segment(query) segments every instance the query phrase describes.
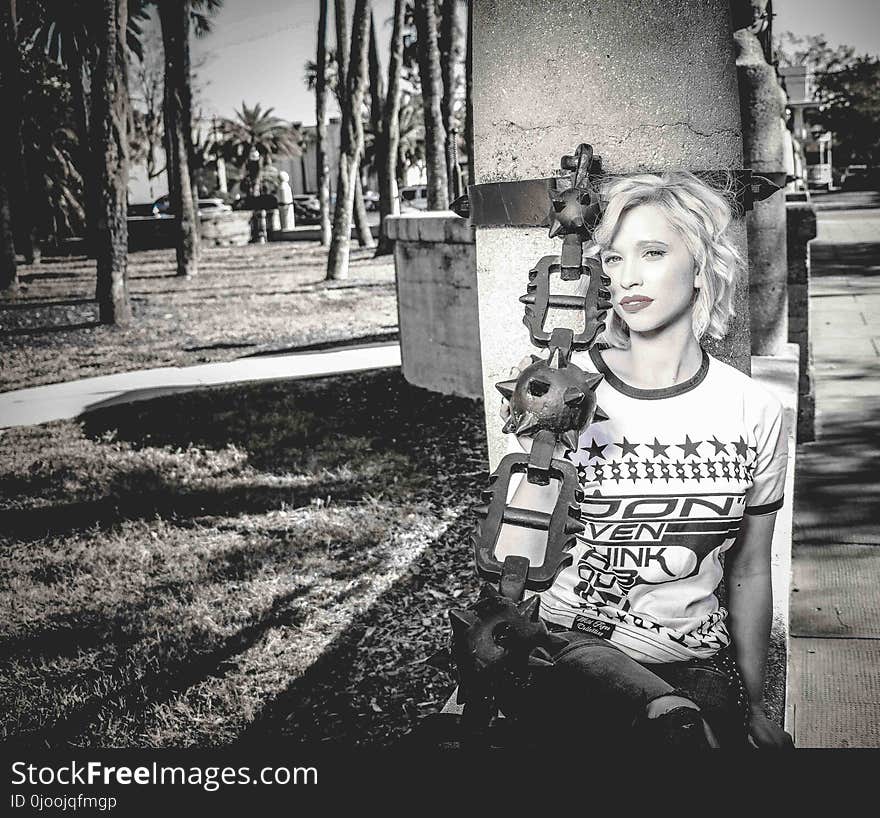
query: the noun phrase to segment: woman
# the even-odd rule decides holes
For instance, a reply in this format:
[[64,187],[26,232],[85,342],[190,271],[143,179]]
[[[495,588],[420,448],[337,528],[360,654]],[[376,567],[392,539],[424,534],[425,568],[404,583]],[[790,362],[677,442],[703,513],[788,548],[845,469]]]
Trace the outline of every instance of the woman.
[[[689,173],[629,176],[613,182],[603,194],[608,204],[594,238],[605,273],[611,278],[612,311],[603,344],[571,358],[580,368],[606,376],[597,389],[598,404],[610,418],[582,430],[578,450],[570,455],[587,495],[582,507],[585,530],[572,550],[573,562],[542,595],[541,616],[566,641],[527,707],[511,700],[510,709],[545,726],[562,718],[572,729],[619,735],[625,727],[636,726],[647,743],[687,746],[735,746],[748,740],[760,747],[789,747],[791,738],[764,715],[762,693],[772,613],[770,551],[776,511],[781,507],[786,463],[786,444],[780,403],[745,375],[709,355],[699,343],[706,334],[721,338],[731,317],[734,282],[742,263],[726,232],[732,215],[724,197]],[[495,556],[521,554],[541,563],[542,536],[534,530],[505,526]],[[549,511],[555,505],[556,489],[520,482],[509,504]],[[715,594],[725,573],[727,611]],[[530,439],[511,436],[520,448],[529,449]],[[575,708],[561,690],[583,703],[582,713]]]

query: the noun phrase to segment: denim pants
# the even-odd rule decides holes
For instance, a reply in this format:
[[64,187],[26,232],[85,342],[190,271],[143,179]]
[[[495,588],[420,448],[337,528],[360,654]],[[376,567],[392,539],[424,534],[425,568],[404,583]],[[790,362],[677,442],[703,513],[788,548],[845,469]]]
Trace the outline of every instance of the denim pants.
[[577,738],[634,749],[638,740],[635,732],[644,718],[647,705],[653,700],[666,695],[680,695],[695,702],[723,747],[745,747],[748,716],[748,699],[733,658],[725,651],[709,659],[646,665],[641,664],[604,639],[578,631],[562,630],[555,633],[569,642],[552,656],[552,667],[534,670],[528,685],[505,691],[502,711],[512,714],[535,734],[551,740],[555,731],[563,730],[569,739]]

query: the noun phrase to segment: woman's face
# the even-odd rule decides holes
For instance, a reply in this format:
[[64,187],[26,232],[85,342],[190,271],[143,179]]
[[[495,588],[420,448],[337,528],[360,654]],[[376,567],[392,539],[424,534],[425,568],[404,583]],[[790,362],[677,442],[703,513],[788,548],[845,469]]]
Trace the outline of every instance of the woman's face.
[[628,211],[620,220],[610,247],[604,249],[601,254],[603,269],[610,278],[613,309],[633,333],[644,333],[661,329],[678,320],[690,320],[695,289],[700,285],[699,279],[695,279],[695,263],[682,238],[657,205],[645,204]]

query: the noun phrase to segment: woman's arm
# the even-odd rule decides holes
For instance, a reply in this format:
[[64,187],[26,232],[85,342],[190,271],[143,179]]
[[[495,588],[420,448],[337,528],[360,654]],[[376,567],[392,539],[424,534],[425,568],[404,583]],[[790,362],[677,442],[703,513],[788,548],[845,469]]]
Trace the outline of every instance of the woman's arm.
[[792,745],[791,737],[767,718],[764,712],[763,691],[772,617],[772,593],[770,559],[772,539],[776,513],[756,516],[744,515],[740,534],[736,545],[726,556],[726,568],[730,630],[733,648],[750,700],[750,735],[759,747],[784,747]]

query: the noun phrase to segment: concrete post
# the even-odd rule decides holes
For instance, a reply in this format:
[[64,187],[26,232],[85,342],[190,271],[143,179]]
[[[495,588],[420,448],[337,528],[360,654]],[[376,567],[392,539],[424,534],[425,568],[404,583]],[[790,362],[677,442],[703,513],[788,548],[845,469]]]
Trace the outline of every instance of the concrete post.
[[[751,350],[754,355],[776,355],[787,340],[786,225],[784,194],[780,191],[763,201],[757,202],[747,216],[749,256],[749,285]],[[774,69],[767,64],[759,39],[746,28],[735,33],[743,129],[744,155],[747,166],[757,173],[777,173],[784,170],[786,129],[784,124],[785,96],[777,80]]]
[[[527,0],[475,0],[473,11],[473,73],[475,108],[475,183],[552,176],[561,158],[582,142],[591,143],[609,173],[627,173],[647,170],[741,168],[743,164],[739,101],[729,4],[726,0],[682,0],[673,4],[658,0],[578,5],[554,12]],[[521,320],[523,309],[517,298],[525,292],[528,271],[542,255],[560,252],[561,241],[548,239],[546,228],[477,228],[476,248],[483,377],[490,464],[493,469],[502,456],[504,444],[498,413],[500,399],[494,386],[524,354],[534,351]],[[736,293],[736,319],[723,342],[706,344],[711,353],[748,373],[750,366],[747,281],[740,281]],[[747,255],[745,221],[741,219],[733,230],[742,254]]]
[[815,400],[812,378],[812,360],[809,341],[810,328],[809,313],[809,241],[817,236],[816,212],[811,204],[799,202],[790,202],[786,205],[787,225],[788,301],[788,340],[798,345],[800,350],[798,393],[797,442],[809,442],[814,440]]

